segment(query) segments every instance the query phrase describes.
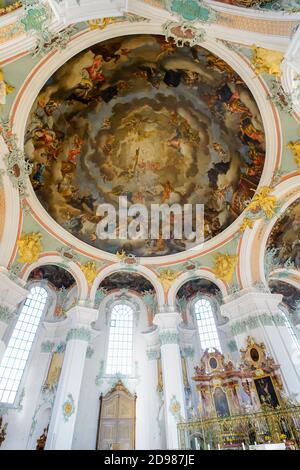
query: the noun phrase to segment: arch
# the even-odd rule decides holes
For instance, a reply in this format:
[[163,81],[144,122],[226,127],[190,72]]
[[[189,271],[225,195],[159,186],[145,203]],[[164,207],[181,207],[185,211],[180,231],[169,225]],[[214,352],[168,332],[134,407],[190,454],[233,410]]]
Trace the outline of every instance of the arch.
[[241,288],[247,288],[257,282],[261,282],[266,284],[266,280],[264,270],[264,260],[268,239],[272,230],[278,219],[295,200],[299,198],[300,184],[300,174],[286,179],[281,183],[275,187],[273,192],[281,206],[279,214],[267,223],[262,219],[256,221],[252,229],[246,229],[242,236],[240,243],[238,267],[238,271],[239,283]]
[[117,272],[138,273],[144,277],[151,282],[156,293],[158,306],[164,306],[164,292],[162,286],[154,272],[148,268],[144,266],[140,265],[135,266],[135,268],[130,270],[121,263],[116,263],[118,264],[113,264],[105,268],[98,273],[93,283],[90,294],[90,299],[94,304],[96,292],[99,286],[104,279],[110,275]]
[[[86,279],[83,273],[78,265],[74,262],[70,261],[64,269],[69,272],[74,278],[77,285],[78,291],[78,296],[79,300],[86,300],[88,296],[88,284]],[[60,266],[64,261],[62,257],[58,255],[44,253],[39,259],[38,261],[32,264],[25,267],[21,274],[22,274],[21,278],[26,281],[27,281],[31,272],[36,268],[40,266],[47,265],[53,265]]]
[[168,292],[168,305],[176,309],[176,297],[177,293],[182,286],[189,281],[198,278],[203,278],[208,280],[215,284],[220,290],[224,299],[228,294],[228,288],[225,282],[219,279],[218,280],[211,270],[202,268],[203,269],[197,269],[192,271],[192,275],[190,272],[186,272],[177,277],[177,278],[171,287]]
[[20,200],[18,190],[14,187],[10,178],[6,172],[5,157],[7,155],[8,151],[7,147],[2,138],[0,138],[0,171],[3,171],[3,175],[1,175],[2,183],[1,197],[3,198],[2,223],[3,227],[0,240],[0,265],[9,268],[14,255],[16,251],[16,244],[20,231],[22,216],[20,208]]
[[[24,144],[24,133],[28,115],[39,91],[53,73],[69,59],[83,50],[97,43],[113,37],[135,34],[164,34],[162,26],[150,20],[148,23],[115,23],[102,30],[83,31],[74,36],[65,49],[59,53],[50,53],[37,64],[25,81],[14,102],[11,113],[14,128],[21,146]],[[268,98],[267,88],[262,78],[254,74],[249,60],[237,52],[230,49],[225,45],[208,36],[206,40],[202,42],[201,46],[214,53],[228,63],[244,80],[255,99],[260,111],[266,136],[266,154],[265,163],[259,186],[268,185],[274,172],[280,163],[281,133],[280,124],[275,106]],[[76,246],[77,250],[95,259],[104,259],[115,262],[117,261],[116,256],[93,247],[79,240],[69,233],[53,220],[40,203],[30,184],[28,201],[34,216],[46,229],[63,242]],[[242,218],[242,213],[227,229],[198,247],[199,254],[213,250],[216,245],[220,246],[232,238],[238,228]],[[157,265],[170,260],[177,261],[194,257],[193,250],[163,257],[151,257],[142,259],[142,265]],[[22,112],[17,112],[18,108],[22,108]],[[270,120],[270,115],[273,115],[274,119]]]

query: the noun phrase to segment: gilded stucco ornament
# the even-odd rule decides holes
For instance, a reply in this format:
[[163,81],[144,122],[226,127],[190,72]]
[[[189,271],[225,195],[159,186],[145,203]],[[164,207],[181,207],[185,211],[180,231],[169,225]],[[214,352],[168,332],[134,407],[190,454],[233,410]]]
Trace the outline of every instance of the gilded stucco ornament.
[[240,232],[244,232],[247,228],[252,229],[256,220],[263,219],[267,222],[277,214],[279,209],[279,205],[276,196],[272,195],[273,188],[269,186],[263,186],[259,191],[253,198],[247,207],[245,213],[245,217],[240,227]]
[[0,111],[1,113],[1,109],[6,103],[6,98],[8,94],[13,92],[15,89],[14,87],[6,82],[5,79],[3,70],[0,67]]
[[294,142],[289,142],[289,144],[287,146],[288,148],[292,153],[294,157],[296,163],[299,169],[300,169],[300,139]]
[[276,196],[272,195],[273,188],[267,186],[263,186],[259,191],[253,198],[249,204],[247,208],[247,214],[249,212],[258,216],[262,216],[270,220],[276,213],[278,206],[277,200]]
[[81,266],[81,269],[84,274],[89,285],[92,285],[97,275],[97,271],[96,264],[95,262],[89,262],[84,265]]
[[171,286],[177,277],[178,274],[170,269],[161,270],[158,277],[165,291],[166,290],[167,291]]
[[214,262],[213,273],[215,274],[217,278],[229,283],[231,282],[235,269],[238,260],[238,256],[236,255],[232,255],[220,253],[216,253],[214,258]]
[[17,243],[19,251],[19,255],[18,262],[31,264],[38,261],[40,253],[41,253],[43,248],[42,241],[42,237],[41,233],[37,232],[33,232],[31,233],[23,233]]
[[252,46],[252,56],[251,61],[255,68],[257,73],[266,73],[280,77],[282,73],[281,68],[281,64],[284,57],[283,52],[271,50],[255,46]]
[[115,23],[130,22],[134,23],[137,22],[149,22],[149,19],[143,17],[138,15],[128,13],[128,14],[125,15],[120,17],[113,17],[99,18],[88,20],[87,23],[90,29],[92,30],[97,29],[104,30],[108,26]]

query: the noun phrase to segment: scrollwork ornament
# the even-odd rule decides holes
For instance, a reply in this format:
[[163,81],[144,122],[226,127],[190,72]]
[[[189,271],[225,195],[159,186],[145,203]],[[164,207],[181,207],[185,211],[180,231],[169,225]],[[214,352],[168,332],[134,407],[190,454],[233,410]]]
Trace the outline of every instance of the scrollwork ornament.
[[170,21],[163,25],[163,30],[168,43],[170,39],[173,40],[177,47],[183,47],[186,45],[192,47],[205,41],[206,35],[206,31],[202,28],[197,28],[186,22],[179,23]]
[[31,173],[32,169],[32,164],[26,160],[25,155],[19,148],[17,143],[17,139],[16,135],[12,131],[11,126],[8,120],[0,119],[0,130],[5,143],[8,149],[8,153],[4,156],[4,160],[6,165],[6,171],[11,180],[12,184],[19,192],[21,198],[24,198],[27,194],[27,185],[28,177]]

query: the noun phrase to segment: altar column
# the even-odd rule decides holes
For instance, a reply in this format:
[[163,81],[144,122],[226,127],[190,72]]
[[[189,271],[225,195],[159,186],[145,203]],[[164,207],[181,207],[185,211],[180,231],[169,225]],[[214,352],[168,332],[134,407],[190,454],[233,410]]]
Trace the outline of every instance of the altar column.
[[28,291],[23,287],[19,284],[15,282],[10,278],[7,270],[3,268],[0,268],[0,364],[7,345],[3,341],[4,335],[8,326],[14,319],[18,311],[19,304],[27,297]]
[[272,293],[265,291],[260,291],[250,288],[240,292],[221,306],[221,314],[229,318],[229,326],[239,349],[246,347],[246,341],[248,336],[252,336],[256,341],[264,343],[268,354],[272,356],[276,363],[280,365],[283,381],[288,394],[299,394],[300,386],[300,375],[299,352],[294,341],[292,339],[283,314],[279,307],[282,300],[282,295]]
[[178,326],[182,321],[181,316],[176,312],[169,312],[165,313],[157,313],[154,318],[154,323],[159,326],[159,336],[161,347],[161,356],[164,392],[167,449],[179,449],[179,443],[177,425],[178,421],[186,419],[186,411],[181,359],[179,344]]
[[49,427],[48,435],[45,448],[48,450],[70,450],[72,445],[74,429],[77,414],[80,391],[83,374],[87,348],[91,337],[91,323],[97,319],[98,310],[79,306],[75,306],[67,313],[70,320],[70,329],[67,335],[65,355],[54,404]]

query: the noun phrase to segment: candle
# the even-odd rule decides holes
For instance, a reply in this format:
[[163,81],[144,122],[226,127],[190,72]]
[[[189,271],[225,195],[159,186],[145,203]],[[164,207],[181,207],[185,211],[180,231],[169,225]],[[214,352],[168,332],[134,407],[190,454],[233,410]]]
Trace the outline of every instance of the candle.
[[257,444],[255,440],[254,444],[256,447]]
[[220,444],[218,444],[218,450],[221,450]]
[[242,444],[242,449],[245,450],[246,450],[245,447],[245,445],[243,441]]
[[207,450],[210,450],[210,445],[208,443],[207,448]]

